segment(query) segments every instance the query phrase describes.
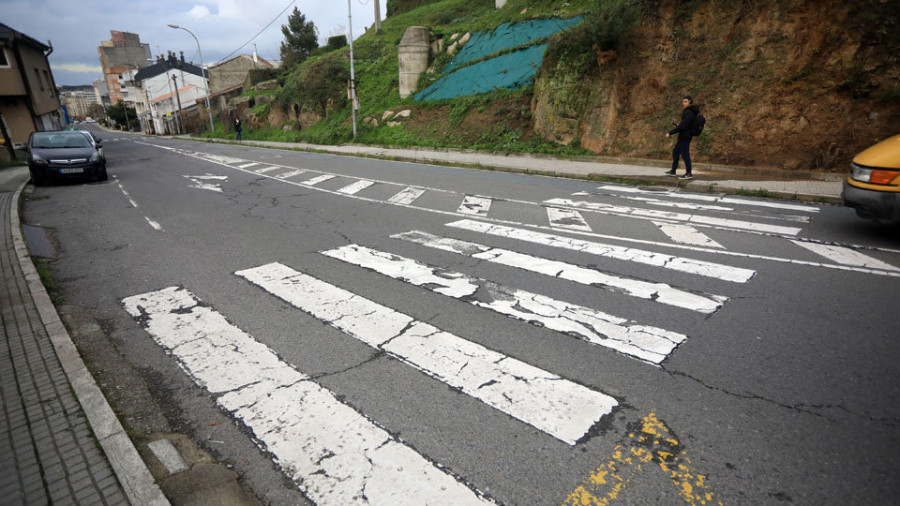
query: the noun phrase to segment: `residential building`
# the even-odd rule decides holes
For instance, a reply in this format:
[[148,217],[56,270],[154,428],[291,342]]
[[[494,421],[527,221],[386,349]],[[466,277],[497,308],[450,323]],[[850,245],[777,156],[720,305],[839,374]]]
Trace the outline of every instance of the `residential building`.
[[76,118],[83,118],[91,115],[90,110],[90,105],[99,103],[94,92],[82,91],[70,91],[61,93],[61,99],[62,103],[66,108],[68,115],[70,119]]
[[254,53],[253,55],[239,55],[224,61],[209,65],[210,91],[211,95],[243,84],[247,79],[250,70],[258,68],[275,68],[275,65]]
[[[165,57],[158,55],[155,63],[139,70],[131,76],[127,73],[122,76],[127,78],[122,81],[127,103],[135,108],[142,121],[146,121],[154,133],[172,133],[181,130],[181,119],[186,115],[195,113],[198,109],[196,101],[205,97],[205,82],[206,72],[191,62],[186,62],[182,51],[180,58],[170,51]],[[181,103],[179,116],[179,98]]]
[[120,76],[130,70],[144,68],[150,64],[151,55],[149,44],[140,42],[139,34],[110,30],[111,39],[107,41],[102,41],[98,49],[99,57],[107,87],[107,91],[111,104],[115,104],[123,99]]
[[0,115],[5,136],[0,136],[0,143],[4,143],[7,136],[12,143],[25,143],[32,132],[59,129],[64,122],[56,87],[47,57],[52,51],[52,47],[0,23]]

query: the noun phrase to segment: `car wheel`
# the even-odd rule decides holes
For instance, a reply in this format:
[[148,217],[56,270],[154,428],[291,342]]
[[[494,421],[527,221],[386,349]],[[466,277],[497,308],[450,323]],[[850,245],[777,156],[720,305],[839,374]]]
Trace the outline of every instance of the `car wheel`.
[[99,173],[97,177],[97,181],[107,181],[108,179],[108,173],[105,165],[104,165]]
[[31,175],[32,184],[36,187],[45,185],[45,182],[43,178],[39,176],[32,172]]

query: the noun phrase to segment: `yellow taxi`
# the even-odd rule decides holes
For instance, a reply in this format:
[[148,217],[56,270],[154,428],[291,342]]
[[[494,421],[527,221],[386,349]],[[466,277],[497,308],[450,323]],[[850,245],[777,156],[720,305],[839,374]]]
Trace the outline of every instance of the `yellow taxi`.
[[895,135],[876,144],[856,155],[852,161],[850,173],[843,185],[842,199],[845,206],[855,209],[857,215],[863,218],[895,223],[900,222],[900,135]]

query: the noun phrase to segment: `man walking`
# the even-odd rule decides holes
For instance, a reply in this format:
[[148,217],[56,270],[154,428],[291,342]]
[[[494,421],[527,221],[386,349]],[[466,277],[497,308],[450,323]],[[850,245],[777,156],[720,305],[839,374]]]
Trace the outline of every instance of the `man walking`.
[[241,121],[237,116],[234,120],[234,129],[236,133],[236,138],[237,142],[242,140],[242,126]]
[[670,138],[671,135],[678,134],[677,141],[673,150],[673,160],[672,169],[664,174],[675,177],[678,166],[680,157],[684,159],[686,171],[684,175],[679,178],[683,180],[688,180],[692,179],[692,165],[690,155],[690,143],[693,136],[695,119],[699,112],[699,108],[693,104],[692,97],[688,95],[682,97],[682,103],[683,109],[680,123],[672,123],[676,127],[666,134],[666,138]]

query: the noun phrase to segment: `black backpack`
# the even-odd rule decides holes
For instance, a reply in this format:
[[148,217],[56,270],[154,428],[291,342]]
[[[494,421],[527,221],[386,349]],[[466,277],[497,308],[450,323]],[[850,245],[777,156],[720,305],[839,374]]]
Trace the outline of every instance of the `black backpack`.
[[702,113],[698,112],[695,117],[693,121],[692,130],[692,136],[700,136],[705,128],[706,120]]

